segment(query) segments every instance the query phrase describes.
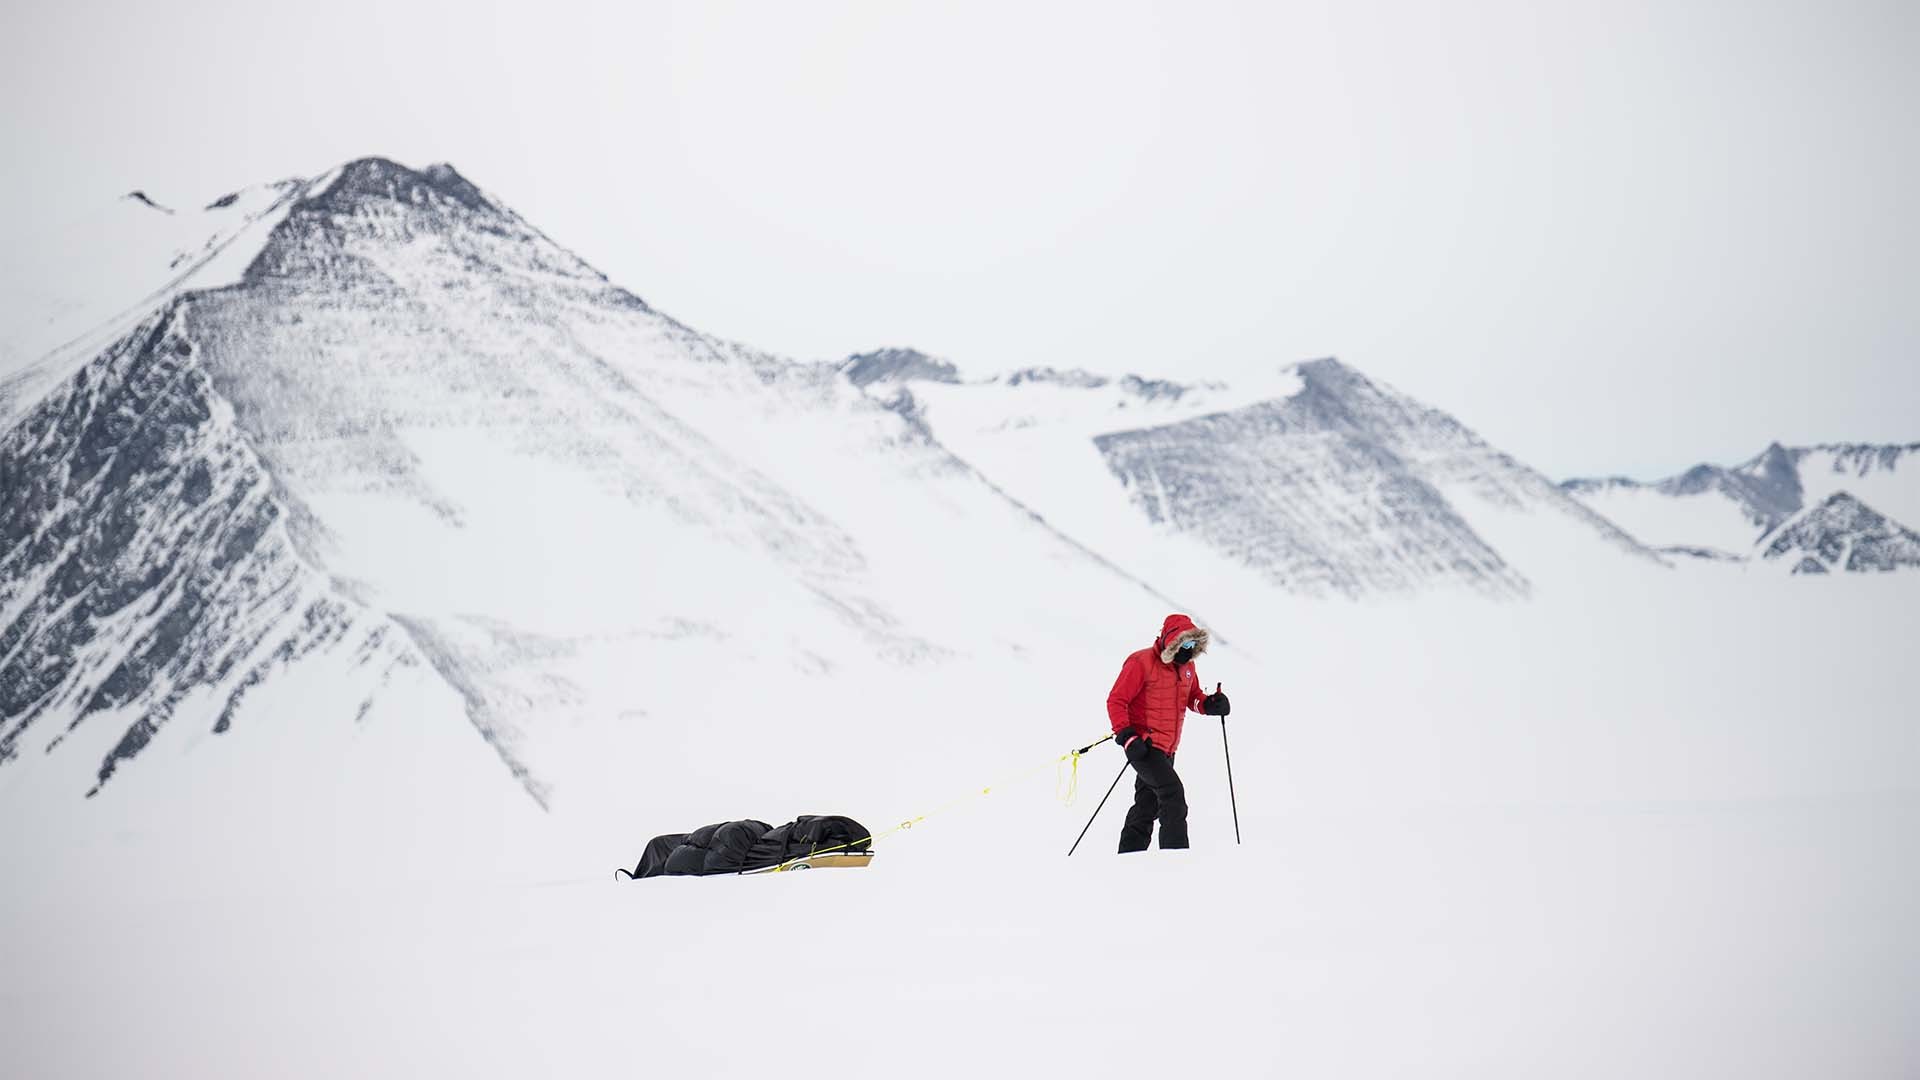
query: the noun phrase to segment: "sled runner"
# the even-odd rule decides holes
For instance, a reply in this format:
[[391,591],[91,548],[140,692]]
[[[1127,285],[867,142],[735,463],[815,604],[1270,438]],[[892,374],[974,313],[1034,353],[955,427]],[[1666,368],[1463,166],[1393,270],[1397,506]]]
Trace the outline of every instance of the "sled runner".
[[834,868],[863,867],[870,864],[874,856],[872,851],[860,852],[834,852],[805,856],[781,866],[754,872],[767,872],[780,869],[789,870],[801,870],[813,868]]

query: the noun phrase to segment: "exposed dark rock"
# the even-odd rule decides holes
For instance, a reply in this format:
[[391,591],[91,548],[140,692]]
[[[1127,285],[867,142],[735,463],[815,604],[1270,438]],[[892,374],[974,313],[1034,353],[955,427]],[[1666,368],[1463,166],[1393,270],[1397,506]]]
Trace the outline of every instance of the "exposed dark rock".
[[1731,468],[1702,463],[1666,480],[1644,483],[1623,477],[1597,479],[1579,478],[1562,481],[1561,488],[1575,495],[1589,495],[1622,488],[1654,490],[1665,495],[1684,497],[1717,491],[1729,497],[1763,533],[1774,529],[1805,508],[1806,491],[1802,470],[1811,467],[1806,460],[1816,454],[1832,455],[1831,469],[1836,474],[1858,476],[1893,470],[1907,457],[1920,454],[1920,443],[1902,445],[1832,444],[1790,448],[1774,442],[1753,459]]
[[1128,375],[1119,380],[1121,388],[1134,395],[1149,401],[1162,400],[1177,400],[1186,394],[1191,388],[1171,381],[1156,379],[1145,379],[1135,375]]
[[1112,380],[1104,376],[1082,370],[1061,370],[1048,367],[1036,367],[1017,370],[1005,376],[1004,381],[1007,386],[1018,386],[1028,383],[1044,383],[1086,389],[1098,388],[1108,385]]
[[0,479],[10,494],[0,506],[0,606],[19,606],[0,635],[0,761],[12,759],[37,719],[58,712],[68,731],[102,713],[129,711],[135,718],[98,770],[102,785],[164,727],[187,688],[219,684],[239,658],[279,635],[300,633],[290,620],[310,572],[297,562],[283,534],[272,529],[279,516],[270,481],[231,424],[217,418],[212,390],[189,335],[191,298],[175,302],[91,362],[0,438]]
[[849,356],[839,367],[846,377],[857,386],[864,387],[883,381],[897,382],[926,381],[949,383],[960,382],[955,365],[912,349],[900,348],[886,348],[871,352]]
[[1288,398],[1148,429],[1107,434],[1093,441],[1148,518],[1191,533],[1291,590],[1352,595],[1456,583],[1498,596],[1524,595],[1529,584],[1467,524],[1437,485],[1464,482],[1486,500],[1502,505],[1546,505],[1582,519],[1623,550],[1657,558],[1540,477],[1487,446],[1451,417],[1372,383],[1333,359],[1298,365],[1302,388]]
[[1583,495],[1621,488],[1635,488],[1644,486],[1637,481],[1621,476],[1600,478],[1574,478],[1560,482],[1559,487],[1570,494]]
[[384,199],[417,206],[432,206],[439,202],[450,202],[475,212],[494,213],[499,210],[449,164],[436,164],[418,172],[384,158],[372,157],[348,163],[325,190],[307,202],[312,208],[350,212],[358,201],[369,199]]
[[153,200],[142,190],[135,190],[128,193],[125,198],[138,202],[148,207],[170,215],[174,214],[173,210],[157,203]]
[[1793,572],[1813,572],[1807,563],[1816,561],[1822,570],[1844,569],[1849,572],[1884,572],[1920,566],[1920,535],[1885,517],[1846,492],[1837,492],[1815,507],[1785,523],[1761,539],[1761,554],[1764,559],[1798,558]]

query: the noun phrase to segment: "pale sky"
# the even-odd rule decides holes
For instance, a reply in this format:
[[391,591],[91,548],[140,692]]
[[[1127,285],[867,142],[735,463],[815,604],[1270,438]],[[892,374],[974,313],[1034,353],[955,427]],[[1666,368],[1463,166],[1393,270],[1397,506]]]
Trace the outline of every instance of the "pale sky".
[[794,357],[825,360],[884,345],[914,345],[980,373],[1038,364],[1196,380],[1329,354],[1442,408],[1547,474],[1669,474],[1695,462],[1743,460],[1771,441],[1920,441],[1920,122],[1920,5],[1909,3],[1058,4],[252,3],[79,2],[9,5],[0,37],[6,164],[0,183],[8,234],[79,216],[137,186],[162,201],[196,206],[232,189],[379,153],[417,167],[444,160],[653,305],[700,329]]

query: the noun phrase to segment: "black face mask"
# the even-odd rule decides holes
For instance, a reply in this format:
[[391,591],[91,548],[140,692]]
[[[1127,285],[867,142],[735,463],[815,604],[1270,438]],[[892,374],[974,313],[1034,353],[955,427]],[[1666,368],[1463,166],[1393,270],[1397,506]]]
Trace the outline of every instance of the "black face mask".
[[1183,664],[1190,662],[1195,655],[1195,648],[1191,643],[1187,643],[1177,650],[1174,657],[1174,662],[1176,665]]

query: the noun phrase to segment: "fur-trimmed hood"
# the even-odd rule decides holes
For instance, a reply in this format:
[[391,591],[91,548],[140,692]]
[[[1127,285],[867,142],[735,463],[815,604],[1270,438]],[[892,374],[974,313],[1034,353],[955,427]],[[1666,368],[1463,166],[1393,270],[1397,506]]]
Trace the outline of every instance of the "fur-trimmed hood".
[[1171,664],[1176,651],[1187,641],[1194,642],[1196,656],[1206,651],[1210,638],[1208,631],[1195,625],[1188,615],[1175,613],[1168,616],[1164,622],[1160,634],[1155,643],[1159,650],[1159,658],[1162,663]]

